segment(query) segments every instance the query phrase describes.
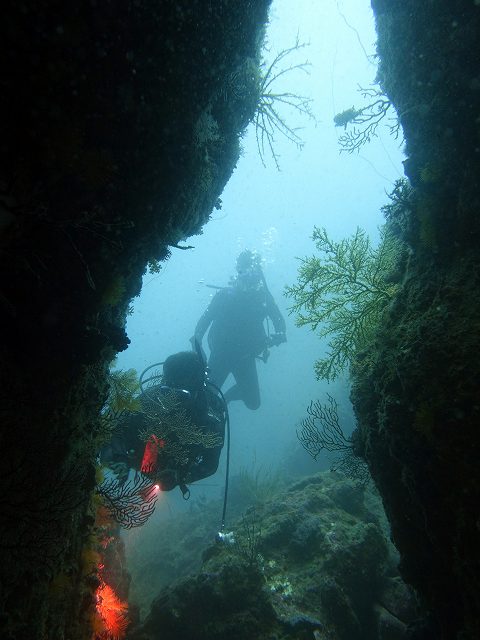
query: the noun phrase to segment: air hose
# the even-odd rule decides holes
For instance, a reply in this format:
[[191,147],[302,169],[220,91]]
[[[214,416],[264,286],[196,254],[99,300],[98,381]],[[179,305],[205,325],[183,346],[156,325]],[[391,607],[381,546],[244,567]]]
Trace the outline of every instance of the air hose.
[[143,393],[144,389],[143,390],[143,385],[153,380],[161,378],[160,374],[156,373],[150,377],[146,380],[143,379],[144,375],[150,370],[155,367],[163,366],[164,362],[159,362],[153,364],[149,366],[145,369],[142,372],[139,377],[139,384],[141,392]]
[[223,504],[221,524],[219,535],[221,537],[223,533],[225,526],[226,513],[228,497],[229,474],[230,454],[230,423],[227,403],[223,394],[219,387],[218,387],[210,381],[206,383],[211,386],[219,395],[223,401],[225,414],[226,438],[226,462],[225,483]]
[[[225,483],[223,505],[220,531],[219,531],[216,538],[220,539],[229,534],[224,534],[228,494],[229,476],[230,454],[230,423],[227,403],[221,389],[207,378],[206,380],[206,384],[210,385],[218,394],[222,400],[225,414],[226,440],[226,462]],[[203,366],[205,372],[207,373],[207,365],[199,340],[195,338],[194,343],[197,354]]]

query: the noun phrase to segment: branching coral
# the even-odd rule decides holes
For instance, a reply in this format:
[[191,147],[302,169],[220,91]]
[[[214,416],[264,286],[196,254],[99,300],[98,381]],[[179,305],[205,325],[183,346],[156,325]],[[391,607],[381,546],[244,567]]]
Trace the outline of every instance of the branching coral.
[[366,232],[358,227],[352,237],[336,242],[330,239],[325,229],[315,227],[312,237],[321,255],[302,259],[297,284],[287,287],[285,294],[295,300],[289,311],[297,313],[296,326],[309,325],[315,332],[318,328],[320,337],[330,337],[329,350],[326,357],[318,360],[315,365],[316,376],[331,382],[348,366],[352,364],[358,352],[369,344],[380,321],[386,306],[398,290],[398,285],[388,282],[388,277],[398,258],[398,240],[382,228],[379,248],[373,248]]
[[339,454],[338,459],[331,466],[331,471],[338,471],[350,478],[365,483],[369,478],[369,472],[366,463],[355,454],[353,438],[345,435],[339,423],[337,403],[333,397],[328,394],[328,404],[322,404],[318,401],[312,401],[307,409],[308,416],[301,422],[301,427],[297,432],[297,437],[304,448],[315,460],[322,451]]
[[136,473],[134,479],[125,483],[121,483],[114,477],[106,479],[97,487],[97,493],[102,497],[104,504],[112,518],[122,526],[127,529],[143,525],[153,513],[158,495],[158,491],[149,478],[140,473]]
[[377,128],[382,121],[390,120],[390,124],[387,125],[391,134],[397,139],[400,132],[400,124],[397,118],[389,118],[387,117],[393,108],[391,101],[386,97],[380,89],[374,88],[366,88],[358,87],[363,98],[371,100],[366,106],[356,110],[354,106],[338,114],[334,118],[334,123],[336,127],[343,126],[345,131],[348,125],[358,125],[358,127],[354,127],[353,131],[347,132],[338,139],[342,150],[350,153],[357,151],[365,144],[370,142],[371,138],[377,135]]
[[108,396],[99,417],[99,431],[92,443],[92,449],[95,455],[99,448],[108,441],[126,413],[133,413],[139,411],[141,407],[139,396],[139,392],[140,388],[137,373],[133,368],[128,370],[120,370],[111,372],[108,377]]
[[292,53],[306,46],[306,44],[300,44],[297,38],[295,45],[280,52],[274,59],[261,79],[260,96],[254,120],[255,124],[257,146],[260,157],[264,166],[266,166],[265,157],[268,151],[271,155],[278,170],[279,168],[279,157],[275,149],[275,135],[278,133],[301,149],[304,143],[298,132],[298,128],[291,127],[280,113],[280,107],[288,107],[302,116],[313,118],[310,106],[313,99],[290,92],[276,92],[272,86],[284,75],[297,70],[308,73],[309,62],[305,62],[284,67],[280,64]]
[[133,369],[123,370],[114,371],[110,374],[109,379],[110,386],[109,391],[109,395],[107,401],[107,409],[117,418],[125,411],[133,412],[140,410],[140,403],[138,395],[140,388],[137,372]]
[[407,213],[412,213],[414,210],[414,193],[409,181],[405,178],[401,178],[395,181],[393,191],[389,194],[390,202],[382,207],[381,209],[387,221],[393,221],[400,216],[403,216]]

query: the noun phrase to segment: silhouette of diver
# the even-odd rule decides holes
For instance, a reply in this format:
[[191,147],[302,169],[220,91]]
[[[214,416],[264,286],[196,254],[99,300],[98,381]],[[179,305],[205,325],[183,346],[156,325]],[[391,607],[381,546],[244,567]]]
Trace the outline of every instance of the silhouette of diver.
[[[246,250],[237,257],[236,268],[237,274],[232,279],[229,286],[220,289],[213,298],[210,304],[197,323],[194,334],[190,340],[195,349],[195,344],[201,345],[203,337],[209,327],[208,340],[210,355],[208,362],[209,377],[220,389],[229,375],[233,375],[236,383],[224,393],[227,403],[236,400],[242,400],[248,409],[257,410],[261,403],[256,362],[256,356],[266,361],[269,354],[268,347],[286,342],[286,328],[285,321],[267,286],[261,266],[261,258],[257,252]],[[267,335],[263,321],[268,318],[272,320],[275,331],[274,335]]]
[[169,491],[178,485],[184,495],[189,491],[185,485],[215,474],[224,442],[226,415],[226,406],[220,395],[212,385],[208,383],[204,364],[197,353],[189,351],[174,354],[168,357],[163,364],[163,377],[158,374],[152,376],[152,384],[144,389],[139,397],[141,409],[137,412],[126,414],[121,420],[111,440],[101,452],[101,461],[112,469],[121,484],[127,480],[130,469],[141,471],[149,476],[164,491]]

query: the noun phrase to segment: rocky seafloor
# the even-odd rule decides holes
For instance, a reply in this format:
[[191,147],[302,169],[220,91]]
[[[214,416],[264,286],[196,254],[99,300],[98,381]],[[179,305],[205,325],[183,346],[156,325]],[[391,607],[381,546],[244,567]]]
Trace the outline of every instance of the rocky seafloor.
[[227,638],[231,640],[285,640],[289,639],[342,640],[395,640],[407,637],[409,624],[415,619],[416,599],[401,579],[397,571],[398,556],[389,538],[388,527],[379,498],[373,490],[335,473],[322,472],[302,479],[276,493],[258,488],[254,503],[244,509],[246,500],[238,490],[231,511],[244,514],[230,521],[235,542],[213,542],[212,532],[218,519],[218,505],[207,503],[202,511],[194,510],[174,520],[160,530],[151,530],[139,547],[128,551],[133,581],[132,595],[142,611],[150,604],[142,622],[130,629],[129,636],[132,640],[218,640]]

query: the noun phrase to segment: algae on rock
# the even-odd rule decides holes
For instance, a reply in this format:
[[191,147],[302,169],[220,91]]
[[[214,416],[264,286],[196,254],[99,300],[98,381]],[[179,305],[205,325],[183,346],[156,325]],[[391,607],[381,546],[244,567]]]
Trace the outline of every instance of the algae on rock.
[[[319,473],[300,480],[246,515],[256,526],[255,554],[244,554],[245,545],[251,532],[245,531],[242,518],[232,523],[233,536],[239,539],[239,544],[210,543],[203,555],[203,563],[198,559],[194,575],[185,567],[190,577],[179,575],[177,581],[166,585],[155,599],[145,620],[131,634],[132,640],[170,640],[181,637],[185,640],[222,640],[227,637],[237,640],[310,639],[314,636],[328,640],[379,640],[390,636],[379,634],[388,609],[402,635],[391,637],[403,638],[414,611],[412,595],[399,579],[396,569],[397,554],[388,538],[388,528],[378,496],[338,474]],[[169,536],[154,555],[180,556],[192,547],[195,531],[188,523],[194,518],[198,522],[198,514],[184,517],[184,534],[175,541]],[[397,590],[397,602],[392,606],[391,595],[394,586]]]

